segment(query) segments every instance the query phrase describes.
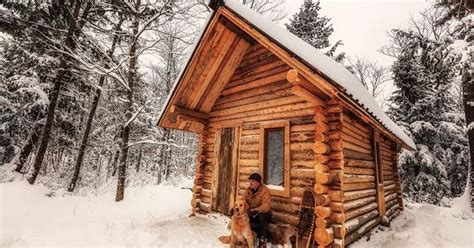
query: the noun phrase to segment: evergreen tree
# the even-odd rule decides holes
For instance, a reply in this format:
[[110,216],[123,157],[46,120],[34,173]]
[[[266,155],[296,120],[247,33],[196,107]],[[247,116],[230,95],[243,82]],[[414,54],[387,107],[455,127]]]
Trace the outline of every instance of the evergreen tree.
[[292,33],[299,37],[314,47],[321,50],[327,49],[325,54],[333,58],[338,62],[341,62],[345,57],[344,53],[335,54],[338,46],[342,45],[341,39],[331,46],[329,40],[329,36],[333,33],[334,29],[330,23],[330,18],[323,16],[319,13],[321,9],[319,0],[317,2],[313,2],[313,0],[304,0],[304,2],[297,13],[294,14],[289,24],[286,24],[286,28]]
[[455,66],[459,60],[459,56],[454,56],[449,48],[450,43],[445,39],[445,30],[437,28],[433,25],[439,16],[439,12],[430,10],[424,12],[422,21],[413,24],[418,27],[418,31],[410,30],[392,30],[392,39],[397,47],[397,59],[392,68],[394,84],[397,89],[391,97],[392,105],[389,110],[393,119],[397,121],[414,140],[417,145],[417,151],[403,151],[400,158],[401,174],[404,191],[410,198],[416,201],[437,204],[443,204],[443,197],[454,197],[461,194],[466,182],[468,160],[466,156],[468,150],[466,137],[463,130],[464,126],[461,115],[454,111],[454,99],[450,90],[455,80]]

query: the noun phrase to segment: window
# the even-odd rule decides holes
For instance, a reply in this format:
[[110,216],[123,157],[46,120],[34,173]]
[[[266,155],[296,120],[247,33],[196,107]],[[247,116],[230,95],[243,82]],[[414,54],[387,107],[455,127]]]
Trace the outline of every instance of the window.
[[263,176],[263,181],[269,188],[273,195],[289,197],[290,178],[289,175],[290,160],[289,153],[290,155],[289,146],[289,122],[285,121],[286,122],[277,122],[265,124],[262,124],[260,130],[260,150],[259,154],[260,162],[260,171]]

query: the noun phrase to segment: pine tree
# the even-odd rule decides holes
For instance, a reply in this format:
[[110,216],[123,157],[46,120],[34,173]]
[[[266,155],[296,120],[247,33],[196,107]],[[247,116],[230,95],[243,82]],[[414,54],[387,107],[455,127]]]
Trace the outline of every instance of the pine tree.
[[292,33],[302,39],[315,48],[322,50],[327,49],[326,55],[333,57],[336,61],[341,62],[345,57],[344,53],[335,54],[338,46],[342,45],[341,39],[331,46],[329,39],[334,30],[330,22],[330,18],[323,16],[319,13],[321,9],[319,0],[317,2],[313,2],[313,0],[304,0],[304,2],[297,13],[294,14],[289,24],[285,24],[287,29]]
[[394,84],[397,89],[391,97],[392,105],[389,111],[393,119],[397,121],[414,140],[417,145],[417,151],[403,151],[400,157],[401,175],[404,191],[410,198],[416,201],[437,204],[443,204],[444,197],[454,197],[460,194],[466,182],[466,178],[461,175],[461,171],[467,172],[467,140],[463,134],[463,122],[458,113],[454,112],[454,100],[450,91],[455,80],[455,67],[460,57],[453,55],[449,48],[450,42],[446,42],[444,29],[437,29],[434,24],[440,14],[432,9],[423,13],[423,20],[413,24],[418,26],[418,31],[408,30],[392,30],[392,39],[397,48],[396,61],[392,67]]

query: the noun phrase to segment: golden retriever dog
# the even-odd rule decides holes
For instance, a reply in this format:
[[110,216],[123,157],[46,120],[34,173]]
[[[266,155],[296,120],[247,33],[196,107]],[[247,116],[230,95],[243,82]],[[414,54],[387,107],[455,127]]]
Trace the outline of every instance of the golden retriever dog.
[[254,236],[252,232],[250,227],[249,218],[247,213],[249,206],[247,202],[242,199],[237,199],[234,205],[233,213],[230,224],[231,233],[230,236],[223,236],[219,237],[220,241],[225,244],[230,244],[230,247],[234,248],[238,245],[242,244],[246,244],[250,248],[254,248]]

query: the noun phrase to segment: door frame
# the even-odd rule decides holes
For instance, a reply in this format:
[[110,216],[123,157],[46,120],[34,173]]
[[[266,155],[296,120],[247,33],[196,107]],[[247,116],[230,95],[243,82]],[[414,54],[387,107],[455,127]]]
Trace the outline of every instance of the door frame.
[[374,128],[373,131],[373,140],[372,144],[373,148],[373,153],[375,168],[375,186],[377,194],[376,195],[378,207],[379,215],[380,217],[384,215],[385,215],[386,208],[385,203],[385,197],[383,179],[383,175],[382,160],[380,148],[380,132]]

